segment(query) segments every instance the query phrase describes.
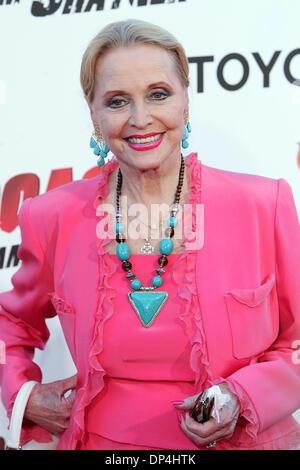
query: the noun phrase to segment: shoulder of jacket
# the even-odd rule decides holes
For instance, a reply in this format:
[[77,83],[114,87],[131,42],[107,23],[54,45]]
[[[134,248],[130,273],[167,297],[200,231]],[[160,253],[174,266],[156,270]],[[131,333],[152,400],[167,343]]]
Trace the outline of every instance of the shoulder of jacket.
[[47,192],[30,198],[30,212],[34,214],[35,217],[59,214],[70,214],[81,210],[83,206],[91,205],[92,208],[97,194],[99,175],[91,178],[78,180],[62,185]]
[[277,179],[262,175],[239,172],[215,168],[204,164],[203,166],[203,171],[210,183],[214,185],[214,190],[218,192],[218,188],[224,193],[224,189],[234,196],[248,197],[252,199],[258,198],[263,198],[264,200],[269,197],[272,199],[276,199],[278,190],[278,182],[283,179]]

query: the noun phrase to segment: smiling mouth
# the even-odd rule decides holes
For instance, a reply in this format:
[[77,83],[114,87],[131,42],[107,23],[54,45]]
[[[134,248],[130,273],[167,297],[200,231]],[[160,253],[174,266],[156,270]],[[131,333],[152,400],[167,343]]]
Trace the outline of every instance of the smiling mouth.
[[163,134],[164,133],[159,133],[161,134],[157,134],[146,137],[130,137],[126,139],[126,140],[132,144],[146,144],[155,142],[159,141]]

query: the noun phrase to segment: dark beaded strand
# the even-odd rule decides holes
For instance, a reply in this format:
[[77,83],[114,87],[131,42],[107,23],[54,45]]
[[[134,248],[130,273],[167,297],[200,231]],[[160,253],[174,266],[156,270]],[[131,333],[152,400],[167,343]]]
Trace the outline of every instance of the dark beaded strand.
[[123,270],[128,272],[129,271],[130,271],[132,267],[132,263],[127,260],[128,261],[123,261],[122,264],[122,268]]
[[[177,188],[175,194],[174,202],[171,211],[171,216],[175,218],[177,213],[179,204],[181,191],[184,179],[184,173],[185,167],[184,158],[181,154],[181,163]],[[121,217],[120,210],[120,198],[122,183],[122,174],[119,167],[118,176],[116,192],[116,205],[117,209],[116,218],[117,222],[119,222]],[[126,276],[131,280],[135,278],[135,275],[131,271],[132,263],[127,260],[122,262],[122,269],[127,272]],[[158,263],[160,267],[156,270],[159,275],[164,272],[163,267],[167,265],[168,263],[167,255],[163,255],[158,258]],[[123,243],[127,240],[121,233],[117,232],[116,237],[116,241],[119,243]],[[174,235],[174,227],[169,227],[167,230],[167,237],[172,238]]]
[[166,256],[167,255],[162,255],[158,260],[158,264],[162,267],[167,265],[168,264],[168,260]]
[[[181,155],[181,164],[179,174],[179,178],[174,200],[173,206],[177,207],[175,208],[177,209],[179,204],[182,187],[184,179],[184,171],[185,167],[183,155]],[[174,235],[174,228],[169,226],[167,236],[171,239]],[[176,217],[177,210],[172,209],[171,212],[172,217]],[[164,265],[166,265],[168,262],[166,255],[163,255],[166,261]],[[157,269],[159,269],[163,266],[160,262],[161,258],[159,258],[158,263],[161,267]]]
[[126,240],[124,236],[122,235],[124,234],[118,233],[116,235],[116,241],[119,243],[124,243]]

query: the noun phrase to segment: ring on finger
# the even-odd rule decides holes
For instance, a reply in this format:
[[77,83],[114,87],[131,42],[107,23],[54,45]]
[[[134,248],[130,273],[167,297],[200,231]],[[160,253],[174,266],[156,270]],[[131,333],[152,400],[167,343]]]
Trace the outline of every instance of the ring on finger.
[[206,445],[206,448],[212,448],[216,446],[216,441],[215,440],[210,443]]

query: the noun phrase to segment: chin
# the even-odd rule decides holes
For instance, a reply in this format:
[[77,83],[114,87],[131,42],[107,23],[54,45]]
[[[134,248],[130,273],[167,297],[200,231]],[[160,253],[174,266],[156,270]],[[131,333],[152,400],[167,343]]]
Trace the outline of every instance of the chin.
[[161,163],[165,160],[165,156],[161,154],[159,155],[156,151],[150,150],[146,152],[133,152],[135,151],[119,154],[120,156],[116,153],[118,160],[125,163],[139,168],[144,167],[159,167]]
[[133,160],[133,163],[136,167],[146,169],[158,169],[162,164],[165,158],[161,157],[156,157],[149,155],[148,156],[144,155],[144,158],[140,158],[140,157]]

